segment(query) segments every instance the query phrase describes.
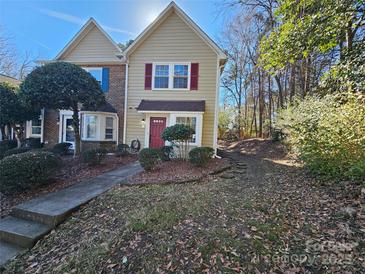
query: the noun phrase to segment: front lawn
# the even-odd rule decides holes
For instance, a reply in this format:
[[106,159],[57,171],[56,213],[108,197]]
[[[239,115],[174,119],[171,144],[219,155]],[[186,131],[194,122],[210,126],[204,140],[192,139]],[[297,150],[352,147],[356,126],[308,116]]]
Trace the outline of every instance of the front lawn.
[[364,252],[365,215],[362,208],[365,191],[362,186],[353,182],[327,183],[316,182],[298,167],[287,164],[284,159],[280,162],[277,157],[281,153],[271,153],[276,147],[265,142],[264,153],[251,155],[232,152],[237,165],[226,173],[236,174],[233,179],[224,179],[220,175],[210,176],[198,183],[138,186],[120,186],[92,201],[42,240],[28,252],[22,255],[8,265],[4,273],[146,273],[207,272],[249,273],[270,272],[310,273],[339,272],[365,273]]

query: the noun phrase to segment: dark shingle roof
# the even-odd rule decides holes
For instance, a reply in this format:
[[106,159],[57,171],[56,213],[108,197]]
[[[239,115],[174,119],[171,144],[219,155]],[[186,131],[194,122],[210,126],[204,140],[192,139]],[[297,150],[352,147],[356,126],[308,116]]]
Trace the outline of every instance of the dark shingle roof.
[[183,111],[200,112],[204,112],[205,110],[205,101],[203,100],[192,100],[186,101],[158,100],[142,100],[137,108],[138,111]]
[[[95,110],[91,110],[93,111],[102,112],[117,113],[117,111],[111,104],[107,102],[107,103],[104,104],[100,106]],[[84,108],[82,110],[86,111],[88,110]]]

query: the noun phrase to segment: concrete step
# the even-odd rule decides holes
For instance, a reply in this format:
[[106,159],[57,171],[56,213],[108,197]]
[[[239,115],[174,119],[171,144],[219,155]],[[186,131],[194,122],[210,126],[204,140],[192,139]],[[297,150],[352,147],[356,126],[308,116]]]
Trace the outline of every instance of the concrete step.
[[0,241],[0,266],[4,264],[8,261],[14,258],[19,254],[25,251],[26,249],[21,247],[4,241]]
[[39,239],[44,235],[48,233],[52,228],[51,226],[48,226],[41,223],[23,219],[18,218],[11,216],[9,216],[1,220],[0,225],[0,240],[25,248],[29,248],[33,246],[37,241]]
[[69,214],[76,210],[82,205],[118,184],[123,182],[127,178],[137,173],[143,169],[138,163],[132,163],[122,168],[114,170],[95,177],[91,178],[62,190],[44,195],[16,206],[12,208],[11,215],[17,217],[42,223],[54,227],[66,219]]

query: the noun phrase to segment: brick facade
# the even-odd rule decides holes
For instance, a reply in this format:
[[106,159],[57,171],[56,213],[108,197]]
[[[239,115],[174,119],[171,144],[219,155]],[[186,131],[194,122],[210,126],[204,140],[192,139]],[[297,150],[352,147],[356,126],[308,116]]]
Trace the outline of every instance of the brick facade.
[[58,143],[59,141],[59,111],[57,110],[50,109],[46,109],[44,115],[44,120],[43,137],[44,135],[43,141],[46,147],[53,146],[53,145]]
[[[123,143],[123,137],[124,109],[125,87],[125,65],[106,65],[95,64],[91,65],[88,65],[88,67],[109,67],[109,92],[104,93],[107,101],[109,103],[117,110],[117,114],[119,119],[118,132],[118,139],[119,143]],[[59,116],[59,111],[53,110],[46,110],[44,120],[44,141],[46,146],[51,146],[59,142],[59,129],[60,125]],[[86,142],[88,143],[81,147],[86,148],[92,147],[93,143],[99,147],[101,142]]]

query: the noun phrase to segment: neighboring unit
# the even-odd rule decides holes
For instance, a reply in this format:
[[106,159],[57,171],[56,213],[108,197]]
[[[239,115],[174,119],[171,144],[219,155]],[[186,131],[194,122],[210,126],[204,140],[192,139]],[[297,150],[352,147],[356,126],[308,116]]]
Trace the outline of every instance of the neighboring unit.
[[[66,61],[79,65],[88,71],[99,81],[107,99],[107,104],[92,112],[80,111],[81,125],[82,150],[91,146],[113,146],[119,143],[130,144],[132,140],[139,140],[142,147],[160,147],[165,144],[160,135],[165,127],[179,123],[190,125],[196,130],[191,142],[191,146],[208,146],[216,148],[217,140],[217,119],[220,75],[226,60],[226,54],[172,1],[154,22],[145,29],[127,49],[123,52],[92,17],[59,54],[52,60],[46,62]],[[74,142],[71,111],[67,110],[51,110],[45,109],[39,120],[29,121],[27,125],[27,137],[38,137],[47,145],[63,142]]]

